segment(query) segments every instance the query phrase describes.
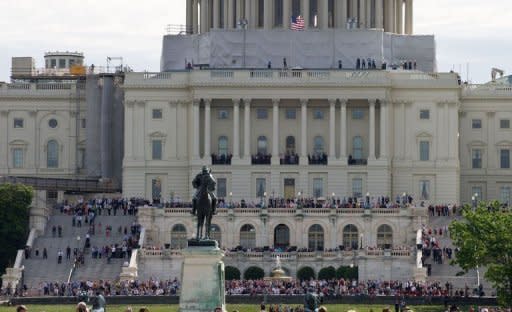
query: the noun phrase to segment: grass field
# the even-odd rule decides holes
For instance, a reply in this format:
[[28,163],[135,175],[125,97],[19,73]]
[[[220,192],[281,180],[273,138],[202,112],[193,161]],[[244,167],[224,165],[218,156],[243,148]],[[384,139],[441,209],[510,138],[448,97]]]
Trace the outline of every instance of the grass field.
[[[350,310],[354,310],[358,312],[380,312],[387,306],[383,305],[325,305],[329,312],[345,312]],[[28,312],[73,312],[75,309],[75,305],[27,305]],[[133,312],[137,312],[142,307],[147,307],[150,312],[178,312],[178,305],[132,305]],[[229,312],[236,310],[240,312],[260,312],[258,305],[228,305],[227,310]],[[415,306],[411,308],[416,312],[445,312],[444,308],[440,306]],[[109,312],[124,312],[124,309],[128,306],[122,305],[108,305],[107,310]],[[15,311],[15,307],[0,306],[0,312],[11,312]],[[390,307],[393,312],[395,307]],[[465,309],[461,311],[468,311]]]

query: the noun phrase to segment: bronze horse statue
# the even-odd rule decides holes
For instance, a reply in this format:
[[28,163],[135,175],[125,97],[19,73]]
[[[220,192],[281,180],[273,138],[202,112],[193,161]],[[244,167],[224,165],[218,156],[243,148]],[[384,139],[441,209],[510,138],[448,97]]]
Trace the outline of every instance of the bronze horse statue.
[[210,186],[211,181],[209,181],[208,176],[203,176],[200,182],[197,197],[197,229],[196,240],[210,240],[211,222],[213,214],[212,205],[212,199],[210,195],[208,190]]

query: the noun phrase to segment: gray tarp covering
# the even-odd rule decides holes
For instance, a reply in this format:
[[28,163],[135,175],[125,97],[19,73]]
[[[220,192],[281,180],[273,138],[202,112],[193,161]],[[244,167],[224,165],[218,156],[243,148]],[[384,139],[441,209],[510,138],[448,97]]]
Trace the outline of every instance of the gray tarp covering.
[[299,66],[305,68],[336,68],[340,59],[344,68],[354,68],[357,58],[374,59],[379,67],[384,62],[391,64],[398,64],[404,61],[417,61],[418,69],[428,72],[436,72],[435,45],[434,36],[401,35],[385,33],[381,30],[353,30],[334,29],[323,31],[316,30],[304,31],[278,30],[267,31],[261,30],[215,30],[203,35],[172,35],[164,36],[161,63],[161,71],[167,71],[184,69],[187,63],[198,64],[206,64],[214,68],[241,68],[245,57],[246,68],[259,68],[266,67],[269,60],[274,68],[280,68],[283,64],[283,58],[287,58],[287,66],[292,67]]

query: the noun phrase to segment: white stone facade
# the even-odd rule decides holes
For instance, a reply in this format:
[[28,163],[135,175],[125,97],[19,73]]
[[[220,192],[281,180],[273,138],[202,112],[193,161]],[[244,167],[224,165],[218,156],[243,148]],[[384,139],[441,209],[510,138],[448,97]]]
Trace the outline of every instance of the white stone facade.
[[[158,197],[163,200],[178,197],[188,202],[193,192],[190,182],[203,164],[212,165],[214,175],[221,181],[221,197],[236,201],[258,202],[264,196],[295,198],[299,192],[305,197],[361,197],[370,192],[370,197],[412,194],[415,200],[436,203],[459,203],[458,117],[460,88],[455,74],[430,74],[412,71],[350,71],[328,70],[279,71],[237,70],[203,70],[159,73],[128,73],[125,82],[125,156],[123,166],[123,193],[127,196]],[[258,153],[273,155],[269,164],[255,165],[251,159]],[[309,164],[308,156],[323,153],[327,156],[327,164],[317,165]],[[231,165],[212,164],[212,155],[232,155]],[[281,158],[290,153],[298,155],[298,164],[284,165]],[[161,151],[152,156],[154,140]]]

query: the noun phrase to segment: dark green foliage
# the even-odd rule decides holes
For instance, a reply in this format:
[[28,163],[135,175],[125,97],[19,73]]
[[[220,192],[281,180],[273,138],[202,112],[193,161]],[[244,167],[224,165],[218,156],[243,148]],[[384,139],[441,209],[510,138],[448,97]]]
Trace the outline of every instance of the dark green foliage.
[[318,275],[318,279],[323,280],[330,280],[336,278],[336,270],[334,267],[330,266],[329,267],[323,268],[319,271]]
[[478,207],[474,208],[466,205],[463,209],[463,219],[459,221],[454,221],[450,226],[450,234],[454,244],[460,249],[453,262],[458,265],[466,272],[470,269],[484,266],[488,269],[485,274],[485,278],[492,283],[494,288],[497,290],[498,300],[504,306],[512,306],[512,214],[509,209],[503,209],[498,201],[489,203],[481,202]]
[[358,267],[342,266],[340,266],[336,271],[336,278],[353,279],[358,279]]
[[28,235],[29,215],[29,209],[32,199],[32,188],[19,184],[2,184],[0,187],[0,246],[3,246],[0,249],[0,275],[4,272],[6,267],[14,262],[18,249],[24,249]]
[[225,269],[225,279],[226,281],[235,280],[240,280],[241,274],[240,270],[238,268],[231,266],[226,266]]
[[254,267],[250,267],[245,271],[244,275],[244,279],[249,280],[256,280],[263,279],[264,275],[264,270],[258,267],[256,267],[252,266]]
[[316,275],[315,276],[315,271],[310,267],[307,266],[303,267],[297,271],[297,279],[302,280],[300,281],[314,279]]

